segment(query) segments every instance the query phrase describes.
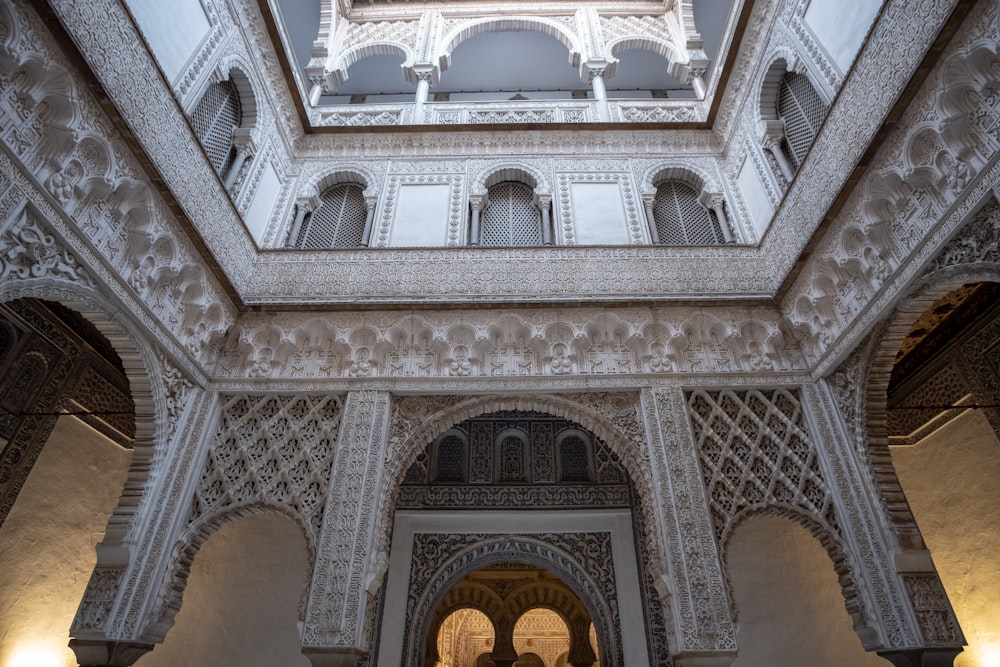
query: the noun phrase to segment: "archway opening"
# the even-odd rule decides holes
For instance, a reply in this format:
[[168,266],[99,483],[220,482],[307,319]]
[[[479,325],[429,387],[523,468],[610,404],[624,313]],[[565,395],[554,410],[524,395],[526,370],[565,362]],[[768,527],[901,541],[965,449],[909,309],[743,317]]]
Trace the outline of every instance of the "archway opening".
[[288,518],[274,512],[261,512],[229,521],[209,536],[193,559],[180,611],[164,642],[136,662],[137,667],[170,666],[184,664],[213,665],[240,665],[244,667],[263,667],[278,665],[309,667],[309,659],[302,654],[298,627],[308,564],[307,544],[301,528]]
[[26,298],[0,304],[0,564],[0,664],[66,667],[78,664],[68,645],[69,629],[97,560],[95,545],[100,542],[126,482],[136,431],[135,408],[122,360],[108,339],[80,313],[55,302]]
[[[519,658],[509,634],[516,619],[531,608],[547,608],[561,614],[577,649],[569,653],[570,665],[648,664],[654,655],[668,654],[662,602],[644,572],[648,543],[634,486],[625,466],[611,448],[578,423],[564,417],[534,411],[500,410],[441,425],[441,431],[418,455],[397,489],[381,635],[380,659],[415,664],[436,653],[437,623],[457,607],[476,606],[493,620],[502,612],[507,614],[491,658],[509,667]],[[487,572],[492,577],[505,568],[523,582],[508,596],[474,580]],[[593,624],[600,651],[594,651],[590,637]],[[515,605],[503,612],[507,598]],[[557,655],[554,651],[548,661],[554,665]],[[571,608],[562,605],[576,599]]]
[[448,615],[440,625],[437,636],[437,667],[478,667],[481,663],[491,667],[489,656],[493,646],[495,635],[492,622],[482,611],[472,608],[460,608]]
[[543,608],[536,608],[526,611],[517,621],[514,628],[514,644],[519,656],[515,667],[556,667],[560,655],[567,654],[570,648],[570,634],[565,622],[556,612]]
[[364,104],[387,103],[413,103],[416,86],[406,80],[402,68],[405,59],[402,54],[392,53],[372,55],[362,58],[349,66],[346,72],[347,78],[331,95],[324,96],[322,100],[324,104]]
[[786,518],[773,516],[754,516],[735,528],[727,544],[726,563],[739,623],[737,642],[739,650],[732,667],[753,667],[757,665],[793,665],[883,667],[887,663],[875,653],[867,653],[853,630],[833,563],[819,541],[804,528]]
[[451,55],[450,64],[433,91],[453,101],[473,102],[482,101],[566,99],[573,97],[573,90],[585,97],[587,86],[582,81],[577,70],[570,65],[568,48],[554,37],[539,32],[524,30],[480,33],[464,41],[456,47]]
[[1000,536],[995,529],[1000,517],[1000,368],[997,363],[1000,346],[1000,283],[963,284],[935,301],[913,322],[897,353],[887,393],[887,423],[892,462],[901,487],[969,645],[955,660],[955,667],[986,667],[1000,663],[1000,615],[996,600],[1000,599]]

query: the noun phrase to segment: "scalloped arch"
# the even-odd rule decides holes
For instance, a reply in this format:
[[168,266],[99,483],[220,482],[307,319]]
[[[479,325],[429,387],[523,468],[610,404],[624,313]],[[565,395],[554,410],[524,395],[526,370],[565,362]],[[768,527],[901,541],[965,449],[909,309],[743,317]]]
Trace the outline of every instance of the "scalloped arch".
[[553,20],[541,17],[518,16],[494,17],[470,21],[456,27],[442,38],[440,51],[435,55],[441,71],[446,71],[451,63],[451,55],[460,44],[473,37],[489,32],[524,31],[539,32],[556,39],[566,47],[569,53],[569,64],[574,67],[579,67],[584,51],[582,40],[564,26]]
[[358,184],[364,189],[364,196],[376,196],[375,188],[377,180],[371,171],[357,164],[344,164],[340,165],[333,165],[315,174],[303,184],[298,195],[308,197],[321,195],[324,190],[335,185],[346,184]]
[[[151,622],[146,626],[157,630],[149,632],[156,643],[162,642],[172,626],[181,607],[184,593],[194,558],[211,535],[224,526],[238,520],[267,513],[290,520],[303,534],[307,555],[306,573],[311,573],[315,562],[315,546],[308,530],[292,510],[283,506],[258,502],[244,505],[233,506],[202,516],[188,527],[175,545],[170,557],[168,570],[163,578],[157,598],[159,605],[150,615]],[[304,580],[299,603],[300,610],[304,607],[309,588]]]
[[746,522],[755,518],[765,516],[773,516],[788,520],[808,531],[820,544],[830,559],[845,601],[845,608],[852,620],[854,629],[864,643],[866,635],[870,636],[875,627],[862,599],[860,593],[863,588],[849,557],[849,553],[838,536],[823,522],[797,508],[776,503],[767,505],[744,508],[733,517],[720,539],[721,558],[724,575],[732,606],[733,619],[737,621],[737,612],[730,573],[729,560],[729,548],[733,534]]
[[[163,464],[169,415],[165,390],[161,382],[153,382],[152,377],[162,377],[161,364],[139,327],[121,313],[121,309],[102,295],[85,288],[49,278],[31,279],[30,284],[14,282],[0,284],[0,301],[6,302],[21,298],[34,298],[55,301],[81,314],[108,340],[120,358],[128,380],[135,411],[135,435],[129,473],[121,498],[139,498],[154,469]],[[104,545],[110,548],[122,547],[136,537],[132,532],[132,521],[137,511],[136,506],[119,501],[109,518]]]
[[477,195],[485,195],[490,187],[504,181],[515,181],[524,183],[532,188],[536,194],[552,194],[552,189],[549,181],[541,171],[530,164],[513,161],[505,161],[505,162],[493,165],[483,170],[480,174],[476,176],[470,189],[470,194]]
[[340,54],[333,69],[327,72],[327,81],[331,80],[334,85],[331,92],[348,80],[348,70],[355,64],[367,58],[377,56],[394,56],[402,58],[401,69],[401,77],[403,76],[402,68],[414,61],[414,55],[410,47],[402,43],[385,41],[383,42],[368,42],[351,47]]

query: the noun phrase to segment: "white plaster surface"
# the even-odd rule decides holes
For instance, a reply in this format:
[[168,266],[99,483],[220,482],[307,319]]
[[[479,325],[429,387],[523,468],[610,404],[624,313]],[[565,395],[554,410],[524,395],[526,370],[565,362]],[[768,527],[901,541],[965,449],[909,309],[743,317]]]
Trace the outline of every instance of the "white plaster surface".
[[281,183],[278,175],[271,164],[266,164],[261,179],[254,193],[254,197],[250,208],[245,218],[248,229],[255,241],[260,244],[269,221],[275,204],[280,193]]
[[208,538],[194,559],[180,612],[164,643],[135,663],[137,667],[176,667],[180,665],[198,665],[216,667],[311,667],[309,661],[302,653],[296,623],[298,619],[297,609],[306,579],[307,560],[305,539],[299,527],[283,516],[265,513],[238,519],[224,525]]
[[728,570],[738,613],[738,656],[731,667],[807,666],[812,667],[885,667],[889,664],[874,653],[866,653],[853,630],[832,562],[820,543],[802,527],[785,518],[764,516],[752,518],[736,529],[728,545]]
[[628,226],[620,186],[615,183],[571,183],[570,189],[573,206],[573,219],[577,245],[623,245],[629,243]]
[[854,59],[876,15],[882,4],[881,0],[811,0],[805,14],[805,23],[830,56],[843,75]]
[[67,646],[70,626],[96,561],[95,544],[101,540],[109,517],[117,502],[125,481],[131,454],[74,417],[61,417],[43,449],[0,531],[0,664],[4,667],[69,667],[77,665],[74,654]]
[[638,576],[630,512],[620,510],[571,510],[567,511],[491,511],[475,512],[453,511],[398,511],[395,516],[381,634],[378,667],[398,667],[402,661],[407,592],[414,534],[423,533],[487,533],[529,535],[533,533],[560,532],[610,532],[620,615],[621,619],[624,662],[629,667],[647,667],[648,653],[644,633],[645,623],[640,603]]
[[752,159],[746,158],[737,175],[737,185],[746,203],[750,218],[759,239],[763,236],[774,214],[774,208],[766,192]]
[[168,79],[173,82],[194,54],[203,39],[209,33],[210,25],[200,0],[170,0],[170,2],[161,2],[146,0],[127,0],[127,4],[152,51]]
[[915,446],[892,448],[892,459],[903,489],[969,644],[955,662],[955,667],[994,667],[1000,664],[1000,515],[1000,443],[982,411],[970,410],[929,436]]
[[403,184],[399,189],[395,207],[389,245],[395,247],[421,247],[445,245],[449,215],[449,205],[451,186],[446,184]]

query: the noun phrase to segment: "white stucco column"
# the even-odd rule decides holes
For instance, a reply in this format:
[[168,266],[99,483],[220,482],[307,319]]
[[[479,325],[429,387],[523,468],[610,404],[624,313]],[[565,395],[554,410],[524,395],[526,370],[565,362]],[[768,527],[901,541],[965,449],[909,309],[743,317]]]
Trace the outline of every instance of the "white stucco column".
[[286,246],[290,247],[294,247],[306,215],[315,209],[319,204],[317,196],[309,196],[307,197],[298,197],[295,202],[295,217],[286,241]]
[[378,196],[365,196],[366,212],[366,220],[362,238],[362,245],[366,247],[370,245],[371,234],[378,200]]
[[701,198],[702,203],[716,214],[719,224],[721,232],[726,243],[733,243],[733,237],[725,211],[724,204],[724,197],[718,193],[704,193]]
[[784,121],[779,119],[765,121],[762,139],[762,144],[763,148],[771,153],[777,163],[780,170],[786,181],[791,181],[794,175],[794,171],[785,154],[781,147],[781,142],[784,138],[785,134]]
[[233,137],[233,144],[236,149],[237,153],[236,157],[224,176],[224,187],[227,191],[231,189],[235,183],[243,166],[248,158],[252,156],[255,151],[250,128],[236,128]]
[[655,194],[643,194],[642,197],[650,238],[652,244],[660,244],[655,222],[654,210]]
[[469,195],[470,213],[469,245],[477,247],[480,243],[480,217],[482,209],[485,205],[486,195]]
[[536,204],[540,210],[541,214],[542,227],[543,245],[549,246],[554,244],[550,210],[551,212],[552,195],[536,195]]
[[413,124],[425,124],[425,108],[429,95],[430,88],[434,80],[436,69],[433,65],[425,63],[413,66],[411,75],[415,78],[417,87],[415,97],[413,116],[412,120]]
[[597,102],[599,120],[602,122],[610,122],[611,118],[607,95],[606,85],[603,77],[606,69],[609,63],[604,60],[596,60],[594,61],[589,61],[585,64],[588,80],[591,86],[594,97]]

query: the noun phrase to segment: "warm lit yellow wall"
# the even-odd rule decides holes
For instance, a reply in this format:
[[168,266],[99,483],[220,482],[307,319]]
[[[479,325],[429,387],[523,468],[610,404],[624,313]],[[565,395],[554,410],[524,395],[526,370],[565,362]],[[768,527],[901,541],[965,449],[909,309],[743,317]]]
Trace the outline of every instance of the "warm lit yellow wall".
[[795,665],[813,667],[888,667],[889,663],[873,653],[866,653],[851,626],[832,562],[818,541],[803,528],[787,519],[772,517],[756,517],[741,525],[733,535],[728,551],[728,566],[739,614],[738,655],[732,667],[782,667]]
[[960,622],[969,645],[955,662],[955,667],[1000,667],[1000,443],[982,412],[973,409],[913,447],[893,448],[893,461],[903,488]]
[[77,664],[73,653],[68,648],[69,628],[96,560],[95,544],[99,541],[125,482],[131,452],[117,446],[75,418],[63,417],[58,422],[0,531],[0,667],[66,667]]
[[164,643],[138,661],[136,667],[177,667],[183,665],[214,667],[310,667],[310,661],[303,655],[296,625],[298,618],[297,609],[306,579],[307,560],[305,539],[300,529],[289,519],[274,514],[262,514],[236,520],[225,525],[209,537],[194,559],[180,612]]

